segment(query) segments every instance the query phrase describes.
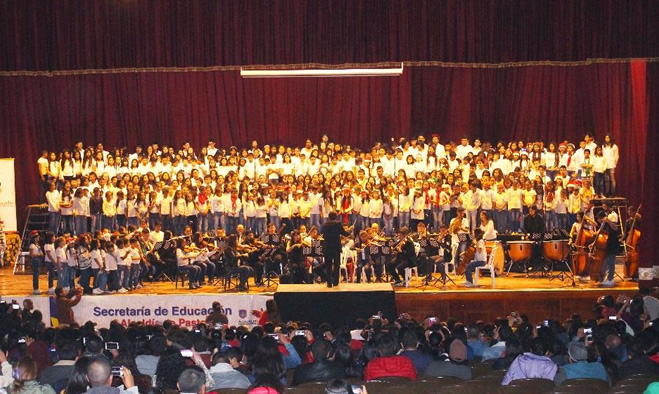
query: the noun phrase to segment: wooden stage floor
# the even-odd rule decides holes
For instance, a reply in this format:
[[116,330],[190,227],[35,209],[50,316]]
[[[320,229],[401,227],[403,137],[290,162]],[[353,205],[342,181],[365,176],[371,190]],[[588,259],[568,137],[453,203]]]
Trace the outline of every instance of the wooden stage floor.
[[[521,274],[510,273],[510,276],[496,277],[496,288],[491,287],[490,277],[479,278],[480,288],[464,288],[460,284],[465,278],[452,276],[457,285],[450,284],[445,287],[422,286],[422,278],[413,278],[409,287],[394,287],[397,309],[398,313],[407,312],[419,320],[429,316],[437,316],[443,319],[453,317],[466,322],[481,320],[489,321],[500,316],[505,316],[513,311],[527,314],[532,321],[539,321],[548,317],[566,319],[573,313],[580,313],[584,319],[593,317],[593,307],[599,296],[608,294],[633,296],[638,290],[637,282],[616,280],[616,287],[611,289],[602,288],[591,282],[579,283],[574,288],[571,281],[551,280],[545,278],[525,277]],[[0,269],[0,295],[6,298],[13,296],[32,296],[32,278],[28,275],[13,275],[10,268]],[[130,294],[161,295],[193,294],[208,295],[223,293],[221,286],[205,286],[198,290],[178,289],[170,282],[147,283],[145,287]],[[300,294],[307,292],[351,292],[360,290],[360,284],[343,284],[330,290],[325,285],[300,285]],[[277,290],[277,284],[267,287],[258,287],[250,285],[248,293],[230,292],[234,294],[252,294],[273,295]],[[46,276],[42,275],[40,281],[40,290],[47,290]],[[116,294],[92,297],[122,297]]]

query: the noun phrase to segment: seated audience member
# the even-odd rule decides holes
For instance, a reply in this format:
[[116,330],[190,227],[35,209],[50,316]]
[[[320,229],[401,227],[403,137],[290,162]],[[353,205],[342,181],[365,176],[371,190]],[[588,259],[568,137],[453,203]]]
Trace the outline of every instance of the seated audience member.
[[468,359],[472,360],[476,357],[482,358],[484,352],[488,347],[488,343],[481,338],[481,334],[478,325],[472,325],[468,327],[467,334],[467,339]]
[[198,394],[205,394],[206,390],[206,380],[204,372],[200,367],[196,366],[192,366],[184,369],[182,373],[178,376],[177,385],[180,393],[184,393],[189,394],[193,393]]
[[413,380],[417,380],[417,372],[411,360],[405,356],[396,356],[396,344],[393,338],[388,335],[382,335],[377,342],[377,356],[367,363],[363,379],[367,381],[383,377],[403,377]]
[[285,388],[279,379],[274,375],[269,373],[265,373],[257,376],[253,383],[247,390],[247,394],[283,394]]
[[[352,394],[356,392],[352,389],[351,384],[345,380],[341,379],[333,379],[328,382],[325,388],[325,394]],[[366,387],[367,386],[361,385],[360,388],[361,391],[358,391],[362,394],[368,394]]]
[[472,377],[471,367],[467,366],[467,347],[461,339],[454,339],[450,342],[449,349],[449,358],[446,360],[433,360],[428,366],[425,372],[425,376],[438,377],[457,377],[463,380],[470,380]]
[[124,390],[117,387],[112,387],[113,378],[111,362],[104,356],[96,356],[94,360],[88,366],[87,378],[91,387],[87,392],[89,394],[115,394],[128,393],[137,394],[139,389],[135,385],[134,379],[132,373],[129,368],[121,367],[120,377],[123,383]]
[[331,380],[345,377],[345,371],[341,364],[335,361],[329,359],[332,352],[332,344],[325,340],[319,339],[314,342],[311,348],[314,361],[311,363],[298,365],[295,369],[292,385],[295,386],[307,382],[325,382]]
[[535,338],[531,343],[531,352],[524,353],[517,357],[510,366],[502,381],[502,385],[508,385],[512,380],[523,379],[537,378],[553,380],[557,372],[558,367],[551,359],[546,356],[547,350],[543,338]]
[[505,348],[506,341],[514,335],[512,329],[507,325],[503,325],[496,329],[495,328],[494,337],[498,342],[483,351],[482,361],[487,361],[487,360],[500,358]]
[[603,365],[599,361],[593,362],[588,362],[588,350],[583,343],[571,343],[568,349],[568,364],[560,367],[554,379],[555,385],[561,385],[565,381],[571,379],[586,378],[606,380],[610,385],[610,380]]
[[161,355],[167,348],[167,344],[166,339],[163,334],[155,334],[148,340],[145,351],[142,352],[135,357],[135,363],[140,373],[146,375],[153,377],[155,375],[157,366]]
[[419,341],[417,334],[413,328],[409,328],[404,331],[401,340],[401,344],[404,350],[398,354],[409,358],[413,363],[418,373],[423,373],[426,369],[432,360],[432,357],[428,354],[423,352],[418,349]]
[[500,358],[496,359],[492,365],[492,370],[507,370],[516,358],[523,353],[523,348],[522,344],[520,340],[512,336],[507,342],[506,340],[505,349]]
[[621,373],[621,377],[627,377],[638,374],[653,375],[659,375],[659,356],[656,354],[658,345],[657,342],[650,332],[645,331],[634,337],[628,348],[629,355],[629,359],[622,364]]
[[226,353],[218,352],[213,355],[210,373],[215,383],[213,390],[229,388],[242,388],[246,389],[250,386],[250,382],[248,378],[239,371],[235,370],[231,364],[228,356]]
[[5,352],[2,350],[0,350],[0,365],[2,374],[0,377],[0,387],[4,387],[8,386],[12,383],[14,379],[13,377],[12,368],[11,364],[7,360]]
[[39,382],[42,384],[48,384],[58,393],[65,388],[70,375],[73,371],[75,362],[79,355],[79,349],[75,343],[65,343],[58,346],[56,351],[58,358],[58,362],[42,371],[39,377]]
[[7,388],[7,393],[40,394],[55,394],[55,392],[50,385],[41,385],[37,380],[38,368],[36,362],[27,356],[18,361],[12,372],[8,375],[13,376],[14,380]]

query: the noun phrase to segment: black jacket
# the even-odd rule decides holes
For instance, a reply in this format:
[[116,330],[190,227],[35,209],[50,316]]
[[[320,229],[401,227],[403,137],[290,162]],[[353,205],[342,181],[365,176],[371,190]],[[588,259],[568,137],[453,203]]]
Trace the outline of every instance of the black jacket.
[[302,364],[296,367],[292,383],[292,387],[307,382],[325,382],[337,378],[345,378],[345,373],[344,369],[339,363],[325,359],[321,360],[318,360],[308,364]]
[[324,239],[323,246],[323,250],[326,254],[331,252],[340,253],[341,247],[341,235],[346,236],[351,235],[343,228],[343,224],[339,221],[335,220],[329,220],[323,224],[321,229],[321,233]]

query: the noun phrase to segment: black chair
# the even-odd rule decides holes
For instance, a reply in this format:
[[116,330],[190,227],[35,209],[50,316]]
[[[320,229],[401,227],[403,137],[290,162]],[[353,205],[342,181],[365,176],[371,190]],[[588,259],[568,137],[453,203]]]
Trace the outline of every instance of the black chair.
[[180,282],[182,287],[185,287],[185,279],[189,280],[189,276],[187,271],[186,270],[182,270],[177,267],[175,274],[174,283],[175,281],[175,288],[178,288],[178,284],[180,280]]

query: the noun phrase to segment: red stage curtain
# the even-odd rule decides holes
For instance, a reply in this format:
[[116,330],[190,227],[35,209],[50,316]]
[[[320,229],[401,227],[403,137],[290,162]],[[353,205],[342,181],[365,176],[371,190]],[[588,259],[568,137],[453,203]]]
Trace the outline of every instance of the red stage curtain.
[[498,69],[410,67],[402,77],[302,79],[242,79],[237,71],[138,73],[44,77],[2,77],[0,83],[0,156],[17,157],[17,179],[25,180],[17,186],[19,206],[38,201],[36,160],[41,149],[61,150],[79,140],[89,144],[102,141],[106,147],[123,146],[133,149],[136,144],[157,141],[178,146],[186,139],[198,148],[212,136],[224,147],[234,144],[245,147],[253,138],[262,143],[300,144],[308,137],[316,139],[326,132],[334,140],[365,148],[377,141],[420,133],[439,132],[444,142],[457,139],[463,134],[491,141],[518,139],[567,140],[578,142],[586,132],[593,132],[599,142],[607,132],[613,135],[622,151],[618,176],[619,192],[638,204],[641,194],[641,177],[646,148],[647,113],[645,98],[645,65],[615,63],[572,67],[538,66]]
[[431,61],[497,63],[505,62],[559,60],[583,60],[591,58],[659,57],[659,8],[654,0],[563,0],[559,1],[497,0],[238,0],[139,0],[107,1],[59,0],[55,1],[0,1],[0,70],[54,70],[235,65],[308,63],[366,63],[394,61]]
[[647,139],[645,143],[647,147],[644,164],[644,178],[636,177],[634,179],[643,180],[642,206],[642,234],[639,244],[639,267],[647,269],[655,268],[650,280],[640,281],[641,286],[655,286],[659,285],[659,243],[659,226],[659,207],[657,200],[659,193],[659,184],[656,179],[659,172],[659,156],[656,149],[659,145],[659,63],[647,63],[647,89],[649,105],[649,114]]

